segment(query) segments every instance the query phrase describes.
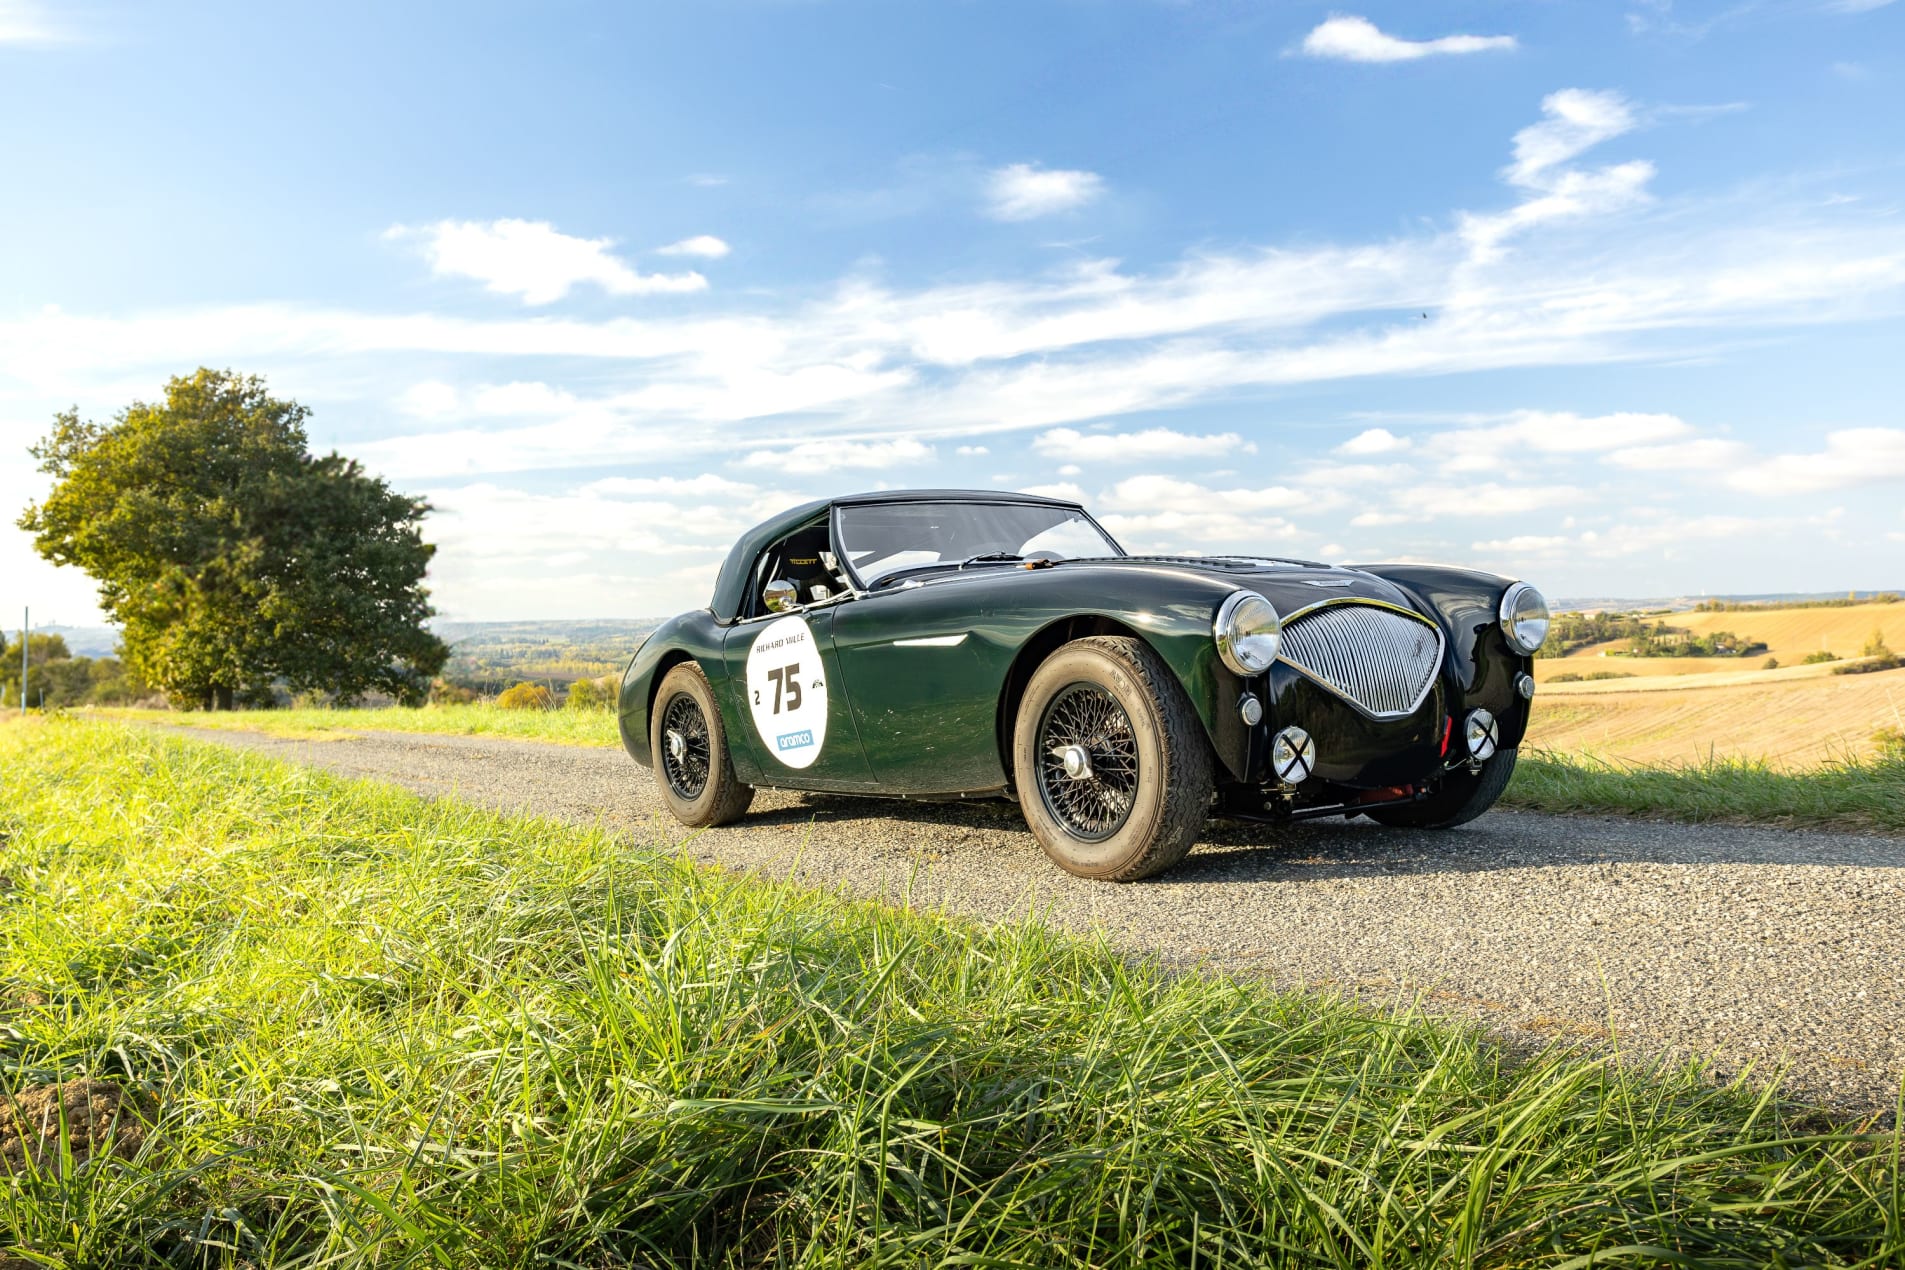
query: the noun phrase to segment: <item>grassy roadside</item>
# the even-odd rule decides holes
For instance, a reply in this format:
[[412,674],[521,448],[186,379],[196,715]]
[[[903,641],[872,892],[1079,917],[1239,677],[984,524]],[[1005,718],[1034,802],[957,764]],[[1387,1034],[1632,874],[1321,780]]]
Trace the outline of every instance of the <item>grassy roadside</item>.
[[495,737],[597,747],[620,747],[615,715],[608,710],[506,710],[486,703],[405,708],[321,708],[189,713],[160,710],[99,708],[81,712],[93,717],[221,730],[240,730],[303,738],[340,737],[353,732],[384,731]]
[[[1694,822],[1732,821],[1835,830],[1905,832],[1905,759],[1848,759],[1810,769],[1789,770],[1750,760],[1716,759],[1686,765],[1642,766],[1524,746],[1503,806],[1557,813],[1619,814]],[[489,736],[590,746],[619,746],[614,716],[602,711],[513,711],[483,704],[417,709],[316,709],[179,715],[168,711],[115,710],[87,712],[98,717],[307,737],[342,736],[354,731],[393,731]]]
[[57,720],[0,729],[0,1010],[9,1089],[86,1075],[145,1090],[151,1122],[130,1158],[29,1174],[0,1189],[0,1246],[60,1264],[623,1265],[702,1260],[710,1264],[1483,1266],[1881,1264],[1905,1255],[1899,1140],[1837,1129],[1745,1088],[1708,1089],[1689,1071],[1642,1072],[1557,1052],[1514,1066],[1471,1031],[1218,978],[1173,976],[1029,926],[995,931],[691,869],[584,829],[501,816],[130,729]]
[[1555,813],[1616,814],[1696,822],[1723,821],[1859,831],[1905,832],[1905,757],[1837,761],[1797,772],[1751,760],[1719,758],[1683,765],[1648,767],[1577,755],[1561,755],[1524,746],[1502,805]]

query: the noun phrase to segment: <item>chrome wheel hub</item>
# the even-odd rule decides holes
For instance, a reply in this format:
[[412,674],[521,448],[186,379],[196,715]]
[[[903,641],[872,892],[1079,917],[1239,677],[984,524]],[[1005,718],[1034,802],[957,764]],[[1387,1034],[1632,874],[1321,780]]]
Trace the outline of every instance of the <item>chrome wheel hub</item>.
[[1075,744],[1054,749],[1054,757],[1058,758],[1067,777],[1072,780],[1092,780],[1093,774],[1089,751],[1082,746]]

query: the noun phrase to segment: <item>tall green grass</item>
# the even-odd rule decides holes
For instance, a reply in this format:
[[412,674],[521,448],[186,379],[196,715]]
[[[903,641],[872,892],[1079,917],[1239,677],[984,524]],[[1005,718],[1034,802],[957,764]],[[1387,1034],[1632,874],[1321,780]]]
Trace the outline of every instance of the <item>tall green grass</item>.
[[159,1110],[139,1156],[0,1185],[0,1249],[68,1266],[1242,1265],[1292,1266],[1885,1265],[1905,1256],[1898,1138],[1829,1123],[1743,1085],[1713,1089],[1688,1070],[1647,1071],[1557,1051],[1515,1064],[1472,1031],[1215,977],[1173,974],[1025,924],[993,930],[715,873],[582,829],[487,813],[126,728],[54,721],[0,729],[1,978],[12,1002],[0,1039],[12,1088],[83,1074],[142,1085]]
[[219,712],[132,709],[105,709],[85,712],[103,718],[221,730],[240,730],[295,737],[326,737],[366,731],[497,737],[599,747],[621,746],[614,712],[600,709],[507,709],[486,703],[455,705],[433,705],[420,708],[308,708]]
[[1787,770],[1759,760],[1716,757],[1695,763],[1648,767],[1582,755],[1566,755],[1524,747],[1502,805],[1559,813],[1599,813],[1660,817],[1692,822],[1731,821],[1822,828],[1905,832],[1905,756],[1836,760],[1811,769]]

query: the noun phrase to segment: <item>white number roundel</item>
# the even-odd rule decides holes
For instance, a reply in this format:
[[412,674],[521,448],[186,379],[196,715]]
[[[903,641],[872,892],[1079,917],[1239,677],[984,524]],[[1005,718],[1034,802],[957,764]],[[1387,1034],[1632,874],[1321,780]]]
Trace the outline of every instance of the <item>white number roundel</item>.
[[785,616],[766,625],[754,639],[746,664],[746,688],[753,722],[769,754],[788,767],[805,768],[817,761],[824,743],[828,716],[826,674],[810,628],[800,616]]

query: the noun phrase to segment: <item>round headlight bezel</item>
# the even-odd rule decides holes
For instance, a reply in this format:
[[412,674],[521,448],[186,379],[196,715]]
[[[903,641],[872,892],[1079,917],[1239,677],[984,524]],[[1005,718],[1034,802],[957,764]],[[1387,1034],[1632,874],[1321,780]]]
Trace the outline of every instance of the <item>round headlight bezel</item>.
[[1274,664],[1280,649],[1282,619],[1273,604],[1258,592],[1240,589],[1228,596],[1219,609],[1213,622],[1213,634],[1220,659],[1236,674],[1248,678],[1263,674]]
[[[1525,655],[1532,655],[1543,646],[1551,628],[1552,612],[1545,598],[1539,590],[1525,582],[1516,582],[1505,591],[1499,609],[1500,626],[1511,648]],[[1521,630],[1523,623],[1540,622],[1539,631],[1531,635]],[[1525,602],[1531,599],[1534,603],[1524,611]]]

